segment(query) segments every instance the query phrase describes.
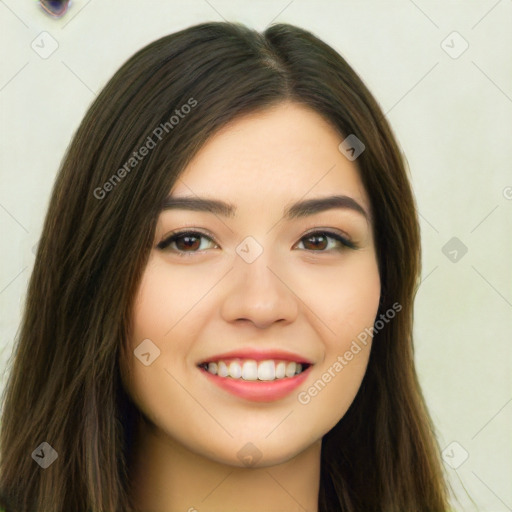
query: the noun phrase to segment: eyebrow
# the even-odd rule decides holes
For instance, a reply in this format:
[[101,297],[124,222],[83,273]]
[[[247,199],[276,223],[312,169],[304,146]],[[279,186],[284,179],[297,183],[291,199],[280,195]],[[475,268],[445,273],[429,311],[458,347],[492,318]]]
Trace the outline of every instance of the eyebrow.
[[[362,215],[367,220],[369,220],[369,215],[363,207],[351,197],[343,195],[330,196],[311,199],[296,202],[286,207],[283,213],[283,217],[288,220],[305,217],[335,208],[351,210]],[[181,209],[194,211],[207,212],[226,217],[234,217],[237,209],[235,205],[220,200],[197,197],[174,197],[170,196],[165,199],[163,203],[162,210],[177,209]]]

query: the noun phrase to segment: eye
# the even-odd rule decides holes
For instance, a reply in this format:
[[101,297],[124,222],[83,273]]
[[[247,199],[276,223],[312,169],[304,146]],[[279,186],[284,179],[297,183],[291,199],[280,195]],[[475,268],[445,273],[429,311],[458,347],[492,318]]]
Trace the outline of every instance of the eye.
[[181,256],[188,254],[186,253],[192,254],[211,247],[205,247],[201,240],[208,240],[215,245],[216,245],[212,238],[198,231],[184,231],[173,233],[157,245],[158,249],[174,252]]
[[[303,247],[307,250],[311,250],[314,252],[327,252],[330,250],[342,250],[346,247],[354,249],[357,247],[354,244],[346,238],[337,233],[329,231],[316,231],[308,234],[298,241],[309,247]],[[303,241],[307,242],[304,244]]]
[[[198,231],[182,231],[173,233],[156,245],[159,250],[174,252],[179,256],[184,256],[194,254],[213,247],[208,247],[208,241],[216,247],[219,246],[213,241],[212,237]],[[316,231],[308,234],[299,241],[305,247],[298,247],[313,252],[328,252],[331,250],[342,250],[347,247],[355,249],[356,245],[344,237],[337,233],[329,231]],[[201,243],[205,239],[206,244]]]

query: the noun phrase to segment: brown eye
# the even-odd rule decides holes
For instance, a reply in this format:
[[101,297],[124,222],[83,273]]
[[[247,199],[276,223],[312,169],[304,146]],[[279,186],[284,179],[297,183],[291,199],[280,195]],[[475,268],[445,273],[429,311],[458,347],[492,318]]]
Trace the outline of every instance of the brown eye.
[[305,244],[306,249],[310,250],[313,249],[319,249],[324,250],[327,246],[327,237],[322,234],[315,234],[307,237],[307,238],[302,239],[307,241]]
[[[179,255],[183,255],[184,253],[188,253],[192,254],[200,251],[202,244],[202,240],[208,240],[215,245],[211,238],[200,232],[188,231],[185,232],[175,233],[168,237],[157,245],[158,248],[162,250],[167,250],[175,252]],[[202,249],[206,249],[210,247],[202,247]]]
[[[337,250],[341,250],[346,247],[351,248],[357,248],[354,244],[345,238],[336,233],[327,231],[315,231],[317,232],[310,233],[301,239],[305,249],[317,252],[327,252],[332,249]],[[329,240],[333,241],[329,244]]]
[[192,250],[196,250],[200,247],[201,243],[200,244],[201,237],[193,235],[184,234],[177,237],[175,237],[174,241],[178,250],[185,250],[189,249]]

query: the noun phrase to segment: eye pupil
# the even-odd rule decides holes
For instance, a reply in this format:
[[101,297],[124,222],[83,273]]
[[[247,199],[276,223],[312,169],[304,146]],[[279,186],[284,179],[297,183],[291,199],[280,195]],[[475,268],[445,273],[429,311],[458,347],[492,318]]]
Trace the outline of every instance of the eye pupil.
[[191,249],[197,249],[200,244],[200,242],[198,245],[197,241],[201,239],[200,238],[196,236],[192,235],[193,236],[187,235],[183,235],[181,236],[176,238],[177,245],[179,244],[180,240],[184,242],[184,247]]
[[[306,238],[309,244],[309,241],[314,240],[312,244],[315,248],[318,248],[319,243],[322,247],[320,248],[325,248],[324,245],[325,247],[326,236],[321,234],[317,234],[319,235],[312,235]],[[322,244],[322,239],[324,243],[323,246]]]

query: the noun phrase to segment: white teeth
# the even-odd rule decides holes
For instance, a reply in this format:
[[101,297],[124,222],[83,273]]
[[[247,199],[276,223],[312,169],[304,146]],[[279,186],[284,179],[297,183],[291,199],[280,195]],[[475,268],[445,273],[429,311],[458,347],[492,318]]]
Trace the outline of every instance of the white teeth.
[[242,379],[245,380],[254,381],[258,379],[258,367],[257,362],[253,360],[249,360],[244,362],[242,368]]
[[221,360],[218,364],[218,370],[217,374],[221,377],[227,377],[229,373],[227,365],[222,361]]
[[258,362],[254,360],[232,360],[227,365],[225,361],[211,362],[207,363],[207,371],[212,374],[222,377],[230,377],[234,379],[240,379],[248,381],[270,381],[280,379],[293,377],[303,371],[303,365],[299,363],[284,361],[266,360]]
[[277,362],[275,374],[276,378],[281,379],[279,378],[284,378],[286,374],[286,363],[283,361]]
[[229,366],[229,373],[230,377],[237,379],[241,378],[242,372],[242,370],[241,365],[235,362],[231,362]]
[[274,361],[270,360],[262,361],[258,364],[258,380],[269,381],[275,379],[275,365]]
[[295,375],[296,369],[296,363],[294,362],[289,362],[287,365],[285,374],[286,374],[287,377],[292,377]]

